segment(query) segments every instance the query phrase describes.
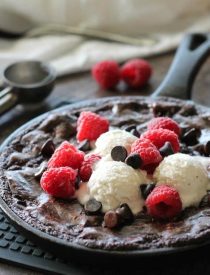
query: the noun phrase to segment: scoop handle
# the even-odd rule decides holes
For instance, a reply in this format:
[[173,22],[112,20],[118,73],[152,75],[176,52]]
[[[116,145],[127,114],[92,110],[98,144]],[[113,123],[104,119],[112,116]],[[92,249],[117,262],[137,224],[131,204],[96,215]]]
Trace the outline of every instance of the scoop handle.
[[192,87],[196,76],[201,66],[204,62],[208,56],[210,52],[210,34],[195,33],[197,34],[189,34],[184,37],[180,45],[177,50],[173,61],[167,74],[162,82],[155,92],[152,95],[152,97],[161,96],[165,96],[174,97],[182,99],[190,99],[191,95]]
[[0,116],[6,112],[7,111],[13,108],[18,102],[18,98],[16,94],[12,93],[12,89],[11,87],[7,87],[2,91],[0,93]]

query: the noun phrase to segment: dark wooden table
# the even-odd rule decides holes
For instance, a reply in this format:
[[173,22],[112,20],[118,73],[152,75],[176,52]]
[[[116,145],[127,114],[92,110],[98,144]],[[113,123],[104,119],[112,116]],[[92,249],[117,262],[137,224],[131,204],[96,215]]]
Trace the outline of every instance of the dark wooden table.
[[[89,73],[76,74],[71,76],[64,77],[57,80],[57,84],[52,94],[47,100],[45,105],[40,106],[37,108],[30,106],[28,109],[18,106],[0,118],[0,142],[4,140],[7,136],[17,128],[32,118],[46,111],[51,107],[57,105],[60,101],[79,100],[119,95],[150,95],[158,86],[164,77],[171,63],[173,57],[173,53],[164,55],[151,58],[150,61],[154,69],[154,73],[149,85],[141,90],[128,90],[122,85],[120,85],[119,90],[111,91],[106,91],[99,89],[96,83],[92,79]],[[193,91],[193,100],[204,105],[210,106],[210,57],[202,68],[196,80]]]
[[[53,92],[44,105],[39,106],[38,108],[33,106],[26,109],[20,106],[18,106],[0,118],[0,143],[11,133],[20,126],[31,119],[53,107],[58,105],[61,101],[78,100],[111,96],[120,95],[150,95],[158,86],[164,77],[171,63],[173,57],[173,53],[169,53],[161,56],[150,58],[150,61],[154,69],[154,73],[149,85],[141,90],[129,91],[121,84],[118,91],[106,91],[99,89],[95,82],[91,79],[90,73],[85,73],[73,75],[61,78],[57,80],[56,86]],[[193,90],[193,100],[203,105],[210,106],[210,57],[202,68],[196,80]],[[4,272],[3,274],[17,274],[17,269],[6,265],[0,264],[0,270]],[[30,273],[26,270],[18,269],[19,274],[38,274],[36,273]]]

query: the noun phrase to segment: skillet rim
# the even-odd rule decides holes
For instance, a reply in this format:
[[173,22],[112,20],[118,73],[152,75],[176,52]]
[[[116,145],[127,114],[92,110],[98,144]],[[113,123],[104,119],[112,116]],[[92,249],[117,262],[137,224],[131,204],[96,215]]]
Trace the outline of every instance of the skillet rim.
[[[4,198],[0,197],[0,207],[9,219],[14,226],[17,227],[20,232],[24,234],[33,241],[36,239],[35,243],[42,247],[48,247],[48,243],[51,246],[58,246],[66,251],[71,251],[80,252],[91,255],[92,254],[102,257],[104,256],[108,258],[123,258],[121,257],[132,258],[147,257],[165,255],[181,252],[198,248],[208,244],[210,244],[210,238],[201,242],[194,244],[174,247],[152,248],[141,250],[136,249],[134,250],[109,250],[94,248],[89,248],[85,246],[70,242],[64,240],[53,236],[41,231],[41,230],[34,228],[23,220],[16,214],[12,210],[3,199]],[[161,97],[153,98],[145,96],[117,96],[115,97],[109,97],[94,99],[84,100],[74,103],[63,106],[44,113],[34,118],[21,126],[8,136],[5,141],[1,144],[0,149],[0,155],[6,146],[18,135],[29,127],[38,123],[50,114],[54,112],[69,110],[73,110],[79,108],[91,106],[91,105],[103,102],[103,103],[121,99],[124,100],[136,99],[141,100],[139,99],[149,100],[152,104],[158,100],[173,100],[174,102],[185,103],[189,103],[193,101],[189,100],[183,100],[175,98],[167,97]],[[210,108],[193,102],[196,107],[204,109],[210,112]]]

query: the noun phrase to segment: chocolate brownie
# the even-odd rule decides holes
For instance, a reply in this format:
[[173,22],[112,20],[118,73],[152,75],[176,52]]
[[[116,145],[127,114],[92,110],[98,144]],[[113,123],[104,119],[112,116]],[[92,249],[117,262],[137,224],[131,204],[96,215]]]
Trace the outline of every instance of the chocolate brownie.
[[[86,247],[107,250],[148,250],[154,248],[159,248],[183,246],[204,241],[210,237],[210,211],[208,194],[203,200],[199,208],[186,208],[181,215],[170,221],[155,221],[144,212],[139,213],[131,224],[114,229],[105,228],[102,223],[103,215],[95,215],[89,216],[85,214],[84,208],[76,199],[64,200],[51,197],[42,190],[39,183],[40,177],[53,150],[53,143],[57,147],[62,141],[67,140],[76,145],[75,128],[77,119],[81,111],[88,110],[106,117],[110,122],[111,126],[123,129],[131,125],[136,125],[139,133],[145,130],[147,122],[155,116],[169,116],[178,122],[183,131],[181,147],[181,152],[186,154],[208,156],[210,155],[210,149],[207,142],[210,137],[210,109],[189,102],[176,99],[166,98],[151,99],[146,97],[116,97],[89,101],[72,105],[52,111],[34,120],[23,128],[3,147],[0,157],[0,195],[11,210],[27,224],[45,233],[64,240],[70,244],[74,243]],[[87,149],[88,145],[84,143]]]

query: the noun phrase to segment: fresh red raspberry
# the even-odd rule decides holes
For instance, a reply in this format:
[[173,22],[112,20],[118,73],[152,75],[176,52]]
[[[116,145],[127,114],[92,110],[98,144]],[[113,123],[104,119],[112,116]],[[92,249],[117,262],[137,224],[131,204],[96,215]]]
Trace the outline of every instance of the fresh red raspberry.
[[91,140],[95,140],[103,133],[108,131],[109,127],[109,123],[107,119],[89,111],[84,111],[83,113],[82,111],[77,122],[77,140],[81,142],[83,140],[87,139],[91,141]]
[[149,214],[153,217],[159,219],[167,219],[172,218],[180,213],[182,209],[182,203],[179,194],[175,188],[171,186],[165,185],[162,185],[155,187],[151,193],[149,195],[146,200],[146,206]]
[[141,138],[145,139],[143,138],[149,139],[159,150],[165,143],[166,142],[170,142],[172,147],[173,147],[174,153],[175,153],[179,152],[180,148],[178,137],[174,132],[167,129],[155,129],[153,130],[149,130],[142,134]]
[[77,173],[76,171],[69,167],[60,167],[58,168],[51,168],[43,173],[40,183],[43,190],[47,193],[55,197],[62,198],[69,198],[73,196],[75,192],[75,184]]
[[179,136],[181,132],[181,130],[177,122],[172,119],[168,117],[157,117],[155,118],[154,118],[149,122],[147,126],[148,130],[152,130],[162,128],[162,129],[166,129],[170,130],[174,132]]
[[115,87],[118,83],[120,78],[120,70],[118,65],[115,61],[111,60],[105,60],[107,61],[103,61],[96,64],[92,67],[92,76],[95,80],[101,87],[106,89]]
[[122,79],[130,86],[134,88],[136,88],[144,86],[148,81],[152,74],[152,68],[150,64],[145,60],[141,59],[134,59],[125,63],[122,67],[120,73],[121,79]]
[[154,170],[161,161],[162,159],[162,157],[160,153],[154,145],[147,139],[137,139],[131,146],[131,153],[138,153],[140,156],[143,162],[141,169],[145,170],[149,173],[153,173]]
[[89,179],[92,173],[92,168],[95,163],[101,159],[102,158],[98,155],[96,154],[93,154],[85,156],[85,158],[79,171],[79,174],[80,178],[83,182],[87,182]]
[[70,167],[74,169],[79,169],[84,159],[84,153],[76,149],[73,145],[66,141],[64,141],[55,151],[51,157],[48,162],[48,168],[63,167]]

